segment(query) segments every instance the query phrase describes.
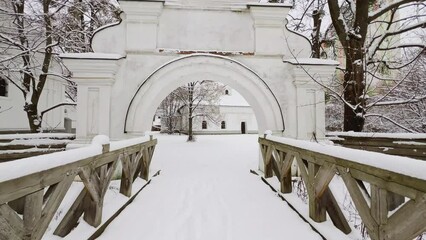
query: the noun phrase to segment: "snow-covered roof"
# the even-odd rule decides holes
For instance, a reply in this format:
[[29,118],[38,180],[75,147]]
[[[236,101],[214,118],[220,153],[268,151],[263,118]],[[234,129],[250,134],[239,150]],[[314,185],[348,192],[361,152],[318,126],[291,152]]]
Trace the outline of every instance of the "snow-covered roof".
[[89,52],[91,53],[64,53],[59,55],[60,57],[60,58],[79,59],[92,59],[111,60],[115,60],[120,59],[126,57],[124,56],[119,54],[115,54],[97,53],[93,53]]

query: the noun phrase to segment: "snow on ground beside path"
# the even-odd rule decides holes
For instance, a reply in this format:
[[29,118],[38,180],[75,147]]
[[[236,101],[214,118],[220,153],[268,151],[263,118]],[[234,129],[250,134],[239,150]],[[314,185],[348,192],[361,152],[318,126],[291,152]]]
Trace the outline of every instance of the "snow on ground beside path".
[[252,240],[295,239],[311,240],[322,239],[303,220],[280,199],[256,176],[248,172],[252,169],[257,169],[259,155],[258,150],[257,135],[237,136],[197,136],[197,143],[187,143],[184,136],[158,136],[159,141],[153,159],[151,171],[161,170],[161,175],[153,180],[107,229],[99,239],[128,239],[183,240],[232,240]]

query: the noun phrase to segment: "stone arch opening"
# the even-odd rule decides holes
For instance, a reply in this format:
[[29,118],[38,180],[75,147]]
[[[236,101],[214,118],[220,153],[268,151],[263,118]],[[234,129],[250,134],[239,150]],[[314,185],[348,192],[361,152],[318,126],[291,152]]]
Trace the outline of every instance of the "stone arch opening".
[[252,107],[258,123],[259,133],[268,130],[279,131],[283,132],[285,130],[284,117],[284,113],[278,101],[273,92],[262,77],[249,67],[234,59],[218,55],[208,54],[191,54],[168,62],[154,71],[145,79],[140,84],[128,106],[124,126],[124,133],[133,134],[140,134],[150,130],[152,123],[152,118],[157,108],[163,99],[176,88],[190,82],[202,80],[210,80],[222,83],[228,85],[240,93]]

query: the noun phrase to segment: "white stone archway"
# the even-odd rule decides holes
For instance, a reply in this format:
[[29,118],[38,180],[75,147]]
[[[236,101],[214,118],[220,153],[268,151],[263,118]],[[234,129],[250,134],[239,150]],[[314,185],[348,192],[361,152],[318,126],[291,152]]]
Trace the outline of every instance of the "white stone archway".
[[171,92],[178,87],[190,82],[204,80],[210,80],[220,82],[230,86],[241,94],[248,102],[252,107],[256,116],[260,133],[268,129],[281,133],[284,132],[285,127],[284,118],[284,114],[275,95],[263,79],[254,71],[243,64],[230,58],[217,55],[207,54],[191,54],[168,62],[156,70],[145,79],[139,87],[131,101],[126,115],[125,128],[125,133],[139,134],[149,130],[152,124],[152,117],[161,101]]
[[151,127],[151,120],[156,109],[162,100],[174,89],[190,81],[209,80],[217,81],[229,85],[241,93],[254,110],[258,122],[260,133],[265,130],[271,130],[276,134],[300,139],[321,138],[325,132],[324,113],[324,92],[320,85],[314,82],[306,72],[325,82],[335,70],[336,62],[310,59],[310,44],[306,39],[286,29],[285,18],[291,6],[284,4],[254,3],[244,0],[203,0],[202,2],[193,0],[163,1],[121,0],[120,5],[123,10],[122,21],[99,29],[92,39],[92,47],[96,53],[66,54],[61,56],[65,64],[71,71],[78,86],[77,125],[77,139],[84,141],[98,134],[107,134],[112,139],[128,138],[136,134],[142,134]]

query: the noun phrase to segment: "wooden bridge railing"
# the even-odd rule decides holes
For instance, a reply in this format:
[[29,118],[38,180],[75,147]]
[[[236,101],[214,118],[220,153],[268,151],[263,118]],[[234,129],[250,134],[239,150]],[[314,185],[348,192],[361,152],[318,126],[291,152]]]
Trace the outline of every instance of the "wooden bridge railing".
[[400,134],[388,133],[348,132],[330,132],[326,134],[328,138],[335,143],[346,147],[370,151],[379,152],[386,154],[404,156],[419,159],[426,160],[426,134],[418,134],[408,133]]
[[[418,160],[327,145],[297,140],[269,136],[265,138],[259,138],[260,147],[264,162],[265,177],[272,177],[275,173],[281,184],[281,193],[292,193],[291,174],[292,161],[296,161],[302,178],[306,186],[309,200],[309,215],[315,222],[322,222],[326,220],[326,213],[328,213],[334,225],[347,235],[351,230],[335,198],[329,188],[329,184],[335,175],[340,175],[372,240],[411,240],[426,230],[426,221],[424,221],[426,214],[426,162]],[[388,193],[395,193],[411,199],[393,212],[388,210]]]
[[[41,239],[58,208],[75,178],[79,176],[84,185],[84,187],[54,232],[58,236],[66,236],[78,223],[80,217],[84,214],[83,218],[89,225],[96,227],[101,224],[102,218],[103,200],[114,172],[120,161],[122,165],[122,172],[120,192],[126,196],[130,197],[133,183],[138,176],[148,181],[149,166],[158,140],[151,138],[142,138],[122,141],[109,144],[108,141],[82,148],[19,160],[0,164],[0,239]],[[21,208],[17,202],[23,203]]]

